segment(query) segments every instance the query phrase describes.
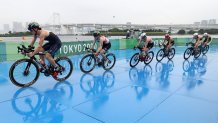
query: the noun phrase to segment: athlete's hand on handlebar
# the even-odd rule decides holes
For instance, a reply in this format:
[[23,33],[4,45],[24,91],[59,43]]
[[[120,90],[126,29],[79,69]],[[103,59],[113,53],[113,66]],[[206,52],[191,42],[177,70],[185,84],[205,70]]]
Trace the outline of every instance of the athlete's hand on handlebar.
[[92,52],[90,51],[95,52],[97,51],[94,49],[93,49],[86,47],[87,52]]
[[27,53],[25,54],[29,57],[33,57],[33,53]]

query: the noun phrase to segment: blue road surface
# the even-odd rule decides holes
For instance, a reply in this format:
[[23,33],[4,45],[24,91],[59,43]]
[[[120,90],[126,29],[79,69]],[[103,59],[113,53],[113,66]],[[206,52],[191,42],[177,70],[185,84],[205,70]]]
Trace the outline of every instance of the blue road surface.
[[[8,76],[9,69],[13,62],[0,62],[0,123],[97,123],[101,122],[112,123],[132,123],[136,122],[143,123],[218,123],[218,47],[211,47],[208,53],[204,56],[201,55],[198,59],[194,59],[192,55],[187,62],[184,60],[183,55],[186,47],[176,47],[176,54],[172,61],[168,61],[166,57],[161,62],[157,62],[155,57],[150,64],[146,66],[141,62],[134,68],[130,67],[129,62],[132,55],[138,51],[130,50],[122,50],[112,51],[116,56],[117,60],[114,68],[109,71],[105,71],[102,67],[97,67],[89,74],[83,74],[79,68],[79,63],[83,55],[75,56],[71,56],[74,65],[74,69],[72,74],[68,80],[64,82],[58,82],[51,77],[46,77],[41,73],[37,82],[33,85],[29,87],[23,88],[18,87],[12,84]],[[155,56],[159,48],[154,48]]]

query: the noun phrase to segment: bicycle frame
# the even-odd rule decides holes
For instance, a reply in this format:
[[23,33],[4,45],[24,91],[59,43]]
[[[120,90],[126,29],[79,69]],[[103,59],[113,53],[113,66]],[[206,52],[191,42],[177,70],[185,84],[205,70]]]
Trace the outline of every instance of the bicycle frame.
[[[48,70],[50,73],[49,69],[46,68],[46,66],[42,65],[40,61],[36,59],[38,58],[35,57],[35,55],[45,55],[45,53],[40,52],[38,53],[28,59],[34,60],[32,61],[36,62],[36,64],[44,70]],[[18,53],[20,53],[25,56],[26,56],[26,54],[35,51],[33,49],[35,48],[33,47],[29,49],[27,48],[23,45],[22,44],[22,48],[18,47]],[[31,63],[28,63],[25,69],[25,71],[28,71],[30,67]]]

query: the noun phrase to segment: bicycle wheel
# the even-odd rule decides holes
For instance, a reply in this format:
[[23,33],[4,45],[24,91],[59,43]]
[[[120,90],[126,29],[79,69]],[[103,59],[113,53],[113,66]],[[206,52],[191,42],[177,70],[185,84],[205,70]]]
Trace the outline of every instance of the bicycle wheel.
[[[42,99],[42,97],[37,89],[30,87],[26,87],[28,88],[21,88],[18,90],[16,92],[13,96],[11,103],[12,106],[14,111],[19,114],[24,115],[30,115],[34,114],[38,109],[39,111],[41,101]],[[27,93],[28,95],[28,96],[26,95]]]
[[56,90],[53,92],[57,93],[53,96],[57,96],[58,94],[58,97],[55,97],[53,98],[57,100],[57,98],[60,102],[60,100],[64,102],[64,101],[69,102],[69,100],[71,100],[73,96],[73,88],[71,84],[69,82],[65,81],[66,82],[58,83],[54,86],[53,90]]
[[134,82],[138,82],[139,78],[138,69],[136,68],[131,68],[129,71],[129,76],[130,80]]
[[146,65],[144,68],[144,75],[145,79],[147,79],[151,77],[152,75],[152,69],[150,65]]
[[197,59],[201,54],[201,50],[202,49],[198,48],[194,51],[194,58]]
[[115,79],[115,77],[112,71],[105,71],[103,75],[103,81],[106,87],[106,88],[110,88],[113,87]]
[[70,77],[71,73],[72,75],[73,68],[73,64],[71,60],[67,57],[58,57],[55,61],[57,65],[61,68],[57,76],[53,77],[55,76],[51,76],[56,80],[59,81],[63,81]]
[[133,67],[135,67],[139,62],[139,53],[135,53],[131,58],[130,62],[130,66]]
[[153,51],[149,51],[147,55],[146,56],[145,60],[144,61],[145,64],[149,64],[153,59],[154,55],[154,52]]
[[164,57],[164,51],[165,50],[161,49],[157,52],[156,59],[159,63]]
[[96,85],[95,79],[93,75],[88,73],[89,74],[83,74],[80,80],[80,87],[82,91],[88,94],[93,93],[94,93]]
[[183,70],[184,72],[188,72],[191,66],[190,62],[187,60],[186,59],[183,63]]
[[9,71],[9,77],[13,84],[17,85],[15,86],[23,87],[27,87],[35,83],[38,78],[40,73],[39,72],[39,68],[37,64],[37,63],[30,59],[23,59],[16,61],[11,67]]
[[209,49],[209,45],[207,45],[203,48],[202,53],[204,56],[208,51]]
[[167,58],[168,56],[169,61],[170,60],[175,56],[175,48],[171,48],[169,52]]
[[159,73],[162,71],[163,71],[164,67],[163,69],[163,63],[159,62],[157,62],[155,66],[155,70],[158,74]]
[[108,61],[103,60],[103,68],[106,70],[111,70],[109,69],[113,68],[114,64],[115,66],[116,59],[115,55],[111,53],[110,53],[106,55],[106,57]]
[[173,71],[174,66],[174,62],[171,60],[170,59],[167,63],[167,67],[169,72]]
[[87,73],[91,72],[94,68],[96,63],[96,60],[93,54],[89,54],[85,55],[82,59],[80,63],[80,68],[82,72]]
[[187,48],[184,53],[184,59],[186,60],[192,55],[193,49],[189,48]]

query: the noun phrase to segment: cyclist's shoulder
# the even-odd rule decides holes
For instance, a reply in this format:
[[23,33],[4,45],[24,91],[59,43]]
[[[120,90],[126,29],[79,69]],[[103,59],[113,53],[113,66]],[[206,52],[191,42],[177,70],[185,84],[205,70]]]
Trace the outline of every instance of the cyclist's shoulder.
[[103,41],[107,38],[106,37],[102,35],[102,36],[99,37],[99,41]]
[[199,35],[198,38],[200,40],[204,39],[203,38],[203,36]]
[[39,36],[41,38],[45,38],[50,35],[48,34],[51,33],[47,30],[43,30],[45,29],[41,30],[41,32]]
[[147,37],[147,41],[151,41],[152,39],[152,37],[148,36]]

